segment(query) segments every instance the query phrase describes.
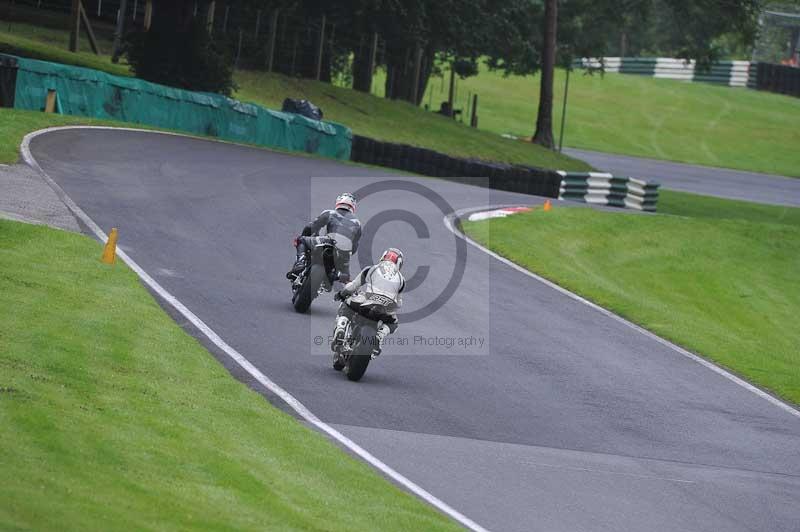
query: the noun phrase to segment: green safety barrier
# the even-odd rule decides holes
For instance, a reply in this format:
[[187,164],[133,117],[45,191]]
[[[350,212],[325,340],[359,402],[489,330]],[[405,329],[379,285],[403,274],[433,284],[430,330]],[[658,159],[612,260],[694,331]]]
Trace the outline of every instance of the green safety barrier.
[[352,133],[348,127],[332,122],[312,120],[300,115],[275,111],[257,105],[241,102],[218,94],[194,92],[165,86],[133,78],[116,76],[90,69],[23,58],[16,58],[18,66],[14,104],[15,109],[43,110],[48,90],[57,90],[56,112],[102,119],[110,119],[211,136],[227,140],[317,154],[347,161],[351,157]]

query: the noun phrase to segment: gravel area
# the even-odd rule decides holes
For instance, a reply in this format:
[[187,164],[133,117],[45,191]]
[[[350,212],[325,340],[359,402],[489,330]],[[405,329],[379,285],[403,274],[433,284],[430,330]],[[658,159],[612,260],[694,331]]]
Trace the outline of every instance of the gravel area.
[[80,228],[75,217],[47,183],[36,171],[23,164],[14,165],[0,165],[0,218],[8,219],[30,223],[42,224],[69,231],[80,232]]

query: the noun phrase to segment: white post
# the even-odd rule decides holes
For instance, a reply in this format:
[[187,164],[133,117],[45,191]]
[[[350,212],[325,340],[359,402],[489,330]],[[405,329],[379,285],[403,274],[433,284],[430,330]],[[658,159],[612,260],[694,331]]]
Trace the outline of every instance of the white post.
[[97,17],[100,17],[102,12],[102,0],[98,0],[97,13]]

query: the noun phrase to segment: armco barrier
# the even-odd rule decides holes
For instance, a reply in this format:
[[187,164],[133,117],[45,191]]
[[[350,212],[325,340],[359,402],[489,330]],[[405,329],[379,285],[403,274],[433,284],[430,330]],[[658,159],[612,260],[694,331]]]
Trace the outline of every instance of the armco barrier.
[[558,172],[562,178],[559,193],[559,199],[585,202],[592,204],[613,206],[655,212],[659,194],[658,190],[660,185],[656,183],[648,183],[638,179],[618,177],[605,173],[578,173]]
[[556,172],[533,167],[454,157],[424,148],[381,141],[353,134],[351,160],[362,163],[377,165],[477,186],[488,186],[493,189],[557,198],[562,177]]
[[312,120],[299,115],[274,111],[257,105],[245,103],[216,94],[193,92],[164,86],[137,79],[117,76],[94,70],[4,55],[0,54],[3,61],[15,59],[17,64],[14,108],[42,111],[48,90],[57,90],[57,109],[65,114],[124,121],[222,138],[228,140],[296,151],[302,151],[340,159],[350,159],[352,134],[349,128],[336,123]]
[[652,58],[606,57],[601,59],[597,58],[586,58],[575,60],[572,65],[576,68],[599,68],[603,63],[605,72],[642,75],[658,78],[721,84],[736,87],[755,87],[756,64],[748,61],[720,61],[712,64],[710,70],[705,70],[698,68],[696,62],[673,58]]

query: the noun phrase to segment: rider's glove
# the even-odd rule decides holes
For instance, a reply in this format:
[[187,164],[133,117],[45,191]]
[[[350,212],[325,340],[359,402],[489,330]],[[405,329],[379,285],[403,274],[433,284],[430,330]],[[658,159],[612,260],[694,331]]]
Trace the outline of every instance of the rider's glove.
[[334,300],[337,301],[343,301],[345,300],[347,296],[342,289],[334,295]]

